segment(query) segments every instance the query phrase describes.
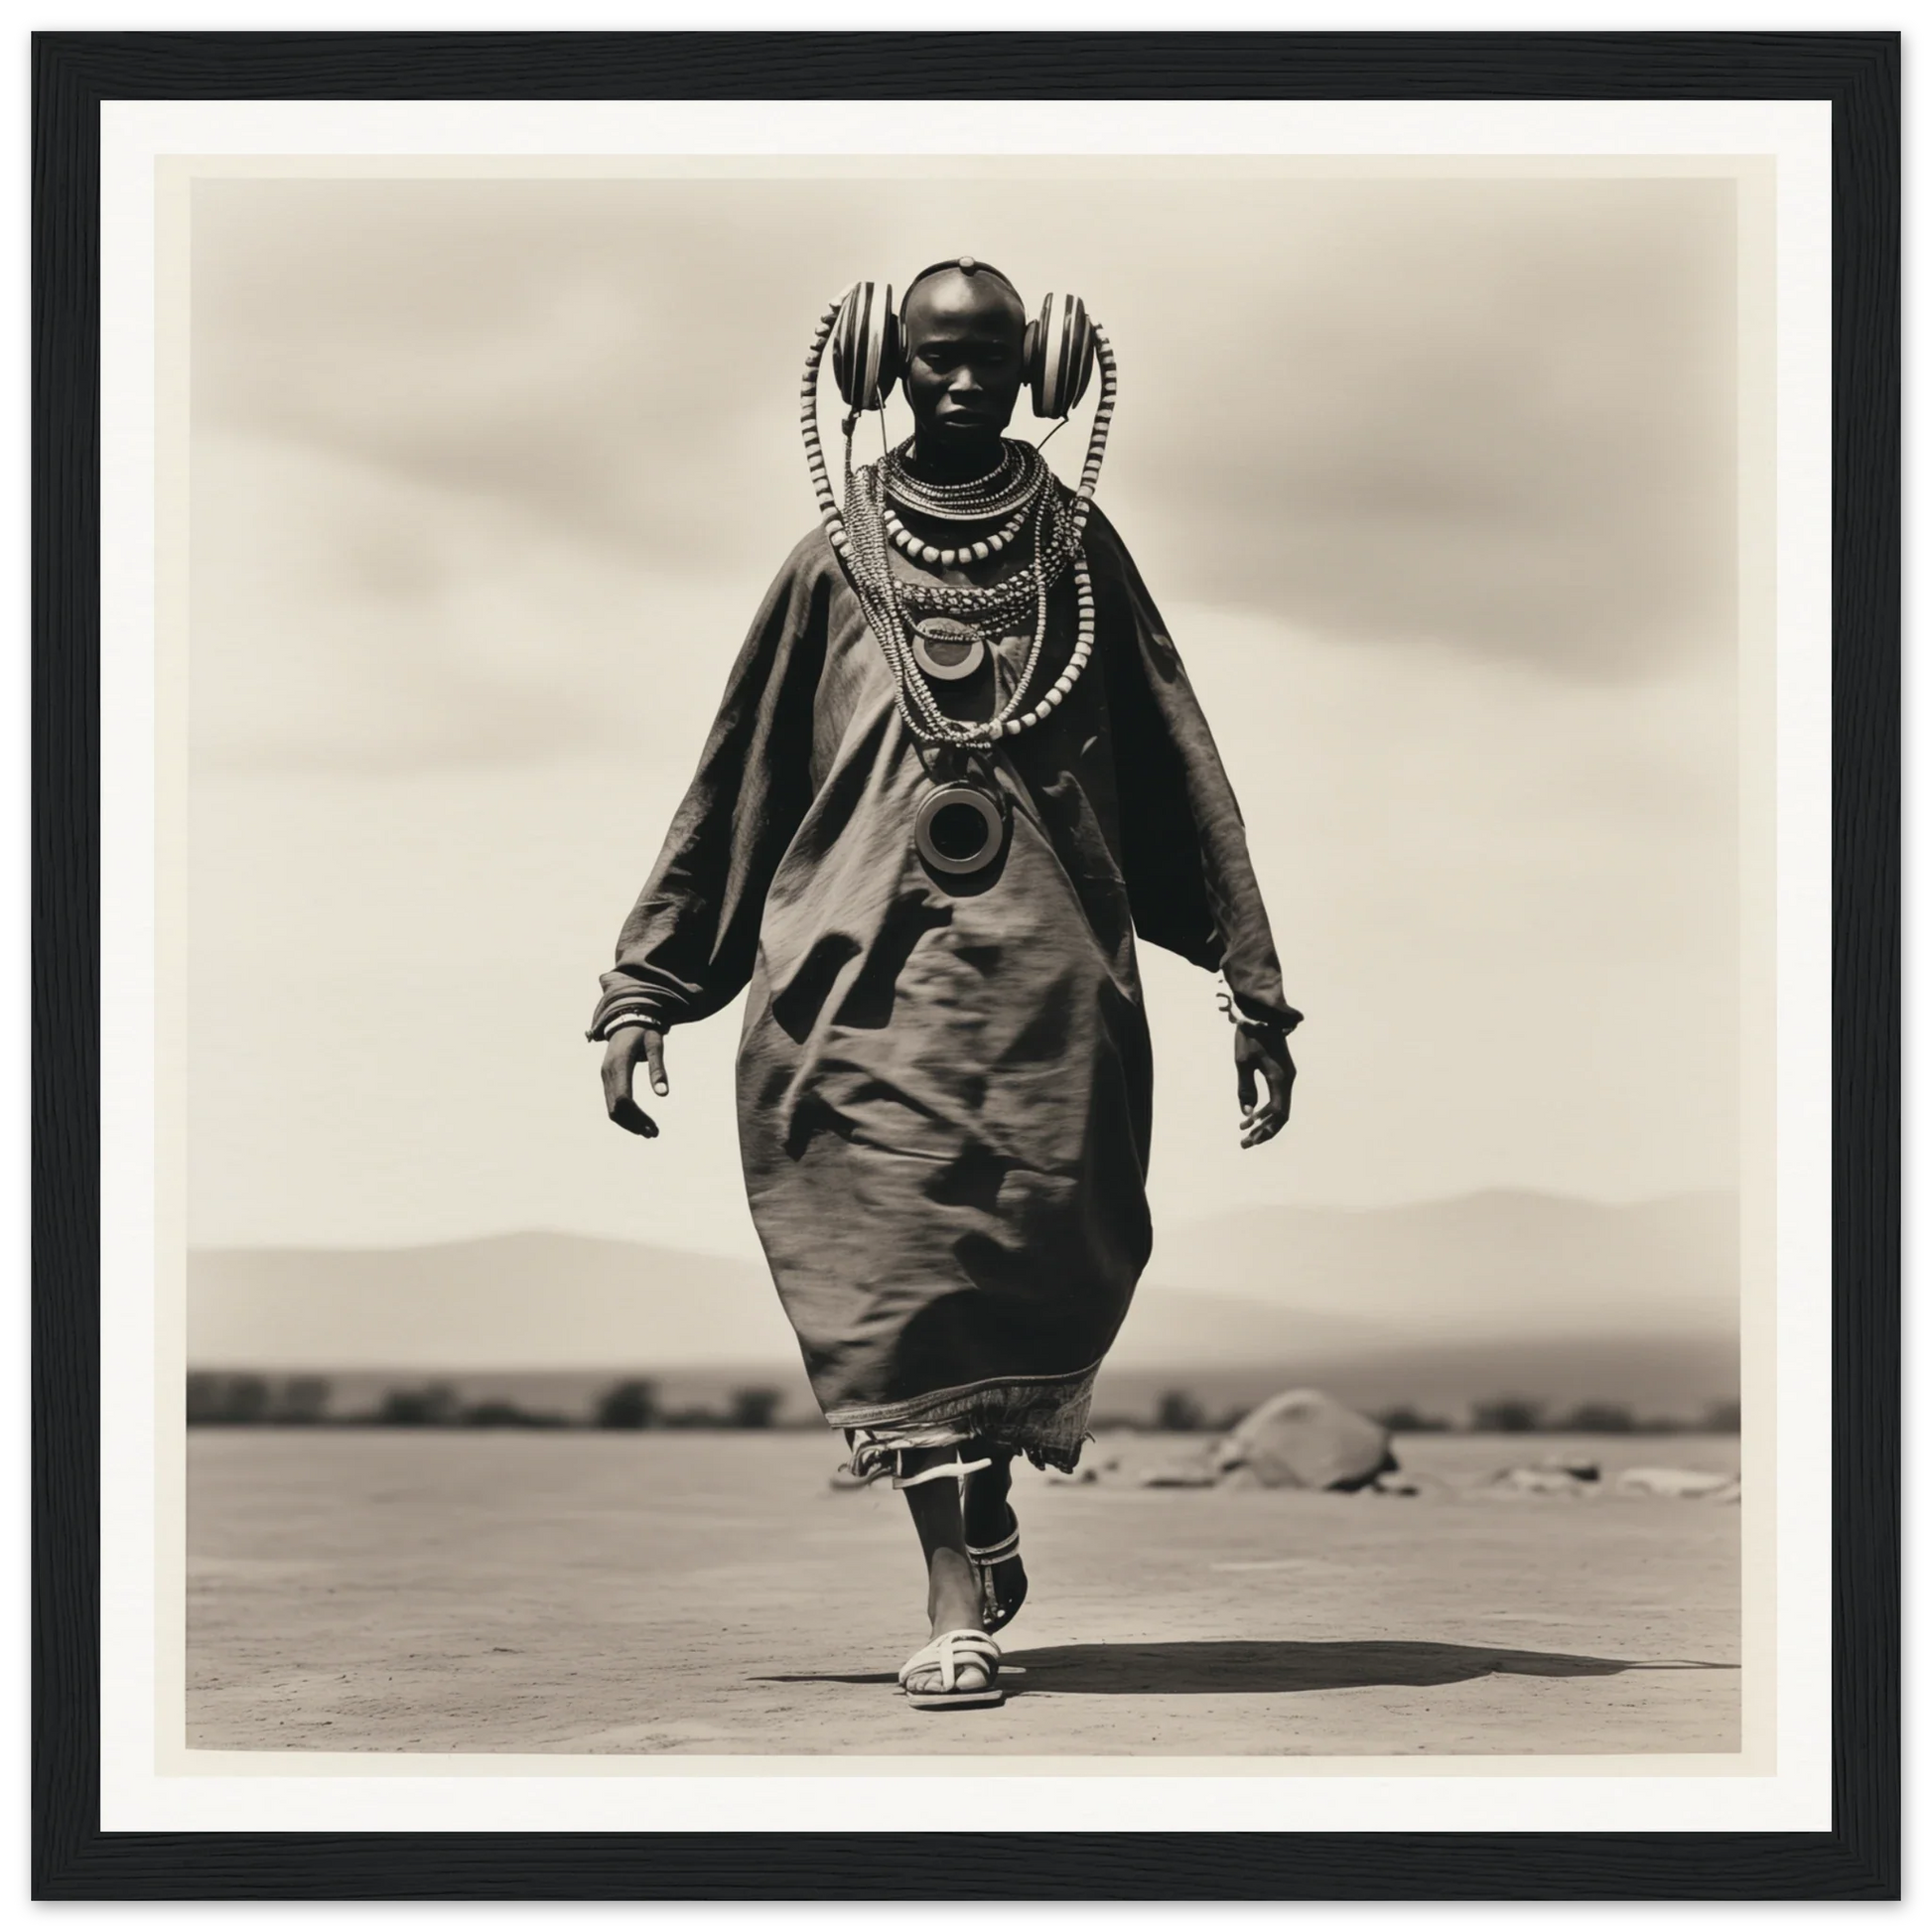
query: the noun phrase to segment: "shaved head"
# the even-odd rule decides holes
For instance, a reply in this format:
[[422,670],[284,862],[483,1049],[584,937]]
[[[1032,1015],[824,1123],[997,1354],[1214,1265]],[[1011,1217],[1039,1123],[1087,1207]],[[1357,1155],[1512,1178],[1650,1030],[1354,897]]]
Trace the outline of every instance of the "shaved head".
[[948,322],[976,321],[986,324],[1004,318],[1024,333],[1027,317],[1025,306],[1010,282],[998,271],[982,264],[969,271],[954,262],[936,265],[913,279],[901,303],[901,324],[909,337],[915,326],[943,315]]
[[967,257],[922,271],[908,287],[899,311],[904,353],[903,388],[915,420],[914,460],[929,476],[966,478],[985,474],[1001,460],[1002,440],[1022,385],[1027,314],[1019,296],[1002,274]]

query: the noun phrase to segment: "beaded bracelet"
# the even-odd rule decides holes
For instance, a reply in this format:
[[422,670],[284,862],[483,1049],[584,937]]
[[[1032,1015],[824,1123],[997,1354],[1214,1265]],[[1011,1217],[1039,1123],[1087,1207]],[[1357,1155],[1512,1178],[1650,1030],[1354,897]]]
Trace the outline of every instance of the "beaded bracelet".
[[662,1034],[666,1029],[666,1023],[645,1012],[637,1010],[622,1010],[607,1018],[601,1030],[601,1036],[607,1040],[615,1032],[634,1026],[656,1031]]

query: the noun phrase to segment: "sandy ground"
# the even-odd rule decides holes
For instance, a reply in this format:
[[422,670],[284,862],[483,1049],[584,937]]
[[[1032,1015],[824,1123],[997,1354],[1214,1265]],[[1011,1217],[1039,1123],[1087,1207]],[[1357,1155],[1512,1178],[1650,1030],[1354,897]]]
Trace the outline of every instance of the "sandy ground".
[[[1438,1473],[1446,1486],[1425,1498],[1135,1488],[1125,1478],[1176,1447],[1138,1437],[1089,1447],[1090,1457],[1121,1457],[1122,1476],[1067,1486],[1023,1469],[1015,1480],[1033,1596],[1003,1641],[1028,1674],[999,1710],[919,1715],[894,1694],[894,1672],[922,1636],[923,1579],[902,1502],[888,1490],[832,1490],[840,1444],[828,1434],[570,1434],[229,1430],[190,1438],[189,1745],[215,1749],[741,1753],[1277,1754],[1708,1752],[1739,1748],[1737,1509],[1663,1499],[1483,1499],[1468,1484],[1487,1469],[1581,1446],[1544,1439],[1403,1438],[1404,1467]],[[1734,1469],[1734,1439],[1593,1441],[1606,1474],[1636,1463]]]

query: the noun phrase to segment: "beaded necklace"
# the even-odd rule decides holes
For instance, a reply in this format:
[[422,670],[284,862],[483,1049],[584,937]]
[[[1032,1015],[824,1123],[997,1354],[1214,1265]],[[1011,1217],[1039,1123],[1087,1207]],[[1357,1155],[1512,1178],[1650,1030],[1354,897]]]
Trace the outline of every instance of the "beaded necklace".
[[957,483],[934,483],[915,477],[906,469],[904,459],[913,442],[909,438],[881,461],[887,493],[900,504],[944,520],[972,522],[992,519],[1026,508],[1044,480],[1045,462],[1034,446],[1003,439],[1003,460],[988,476]]
[[1028,505],[1019,507],[1000,528],[977,540],[962,540],[954,547],[943,547],[929,543],[908,531],[889,503],[883,510],[883,521],[886,534],[897,547],[914,560],[945,568],[971,561],[984,561],[1001,551],[1021,530],[1027,521]]
[[[844,420],[846,508],[834,497],[817,424],[817,374],[844,296],[823,311],[807,355],[801,389],[800,432],[824,529],[894,675],[896,710],[919,744],[981,749],[1036,725],[1062,702],[1091,656],[1095,632],[1094,604],[1083,540],[1118,391],[1116,361],[1104,329],[1092,324],[1102,387],[1080,483],[1069,505],[1052,486],[1037,449],[1010,443],[997,471],[966,485],[933,484],[908,477],[891,451],[878,467],[854,475],[851,440],[860,412],[851,410]],[[921,610],[985,622],[1021,613],[1029,602],[1034,606],[1034,633],[1022,670],[1007,701],[988,720],[972,723],[955,720],[940,707],[921,668],[915,642]],[[976,544],[911,548],[888,527],[889,496],[946,520],[976,521],[1007,512],[984,507],[1015,483],[1005,482],[1008,463],[1016,463],[1032,483],[1018,507],[1023,522],[1001,536],[1001,548],[1031,522],[1034,554],[1030,566],[989,587],[905,582],[890,566],[893,547],[938,564],[983,561]],[[1049,586],[1070,564],[1079,608],[1075,644],[1066,668],[1035,704],[1023,711],[1044,644]],[[989,556],[997,549],[990,537],[981,539]]]
[[[1050,585],[1063,573],[1071,553],[1071,514],[1063,494],[1049,485],[1020,515],[1014,531],[1018,536],[1043,509],[1046,525],[1044,542],[1026,566],[990,584],[951,584],[924,577],[891,579],[892,591],[909,611],[938,611],[975,622],[989,623],[1021,615],[1033,608],[1033,573],[1042,567]],[[892,534],[890,506],[881,501],[876,471],[870,466],[857,471],[858,502],[877,516],[886,537],[900,549],[906,548]],[[961,565],[973,559],[971,546],[963,544],[949,551],[911,539],[917,548],[906,552],[918,561],[944,565],[948,557]]]
[[[861,516],[852,524],[856,567],[851,578],[870,626],[883,645],[895,675],[895,698],[902,721],[918,742],[963,747],[984,746],[1035,723],[1060,702],[1090,652],[1092,636],[1091,601],[1084,558],[1075,561],[1076,581],[1081,588],[1080,629],[1073,661],[1044,701],[1024,718],[1020,715],[1044,646],[1049,579],[1037,564],[1008,580],[1010,588],[1033,604],[1033,634],[1023,665],[1010,696],[990,720],[972,722],[956,720],[939,705],[919,662],[916,643],[908,640],[905,603],[939,587],[906,585],[892,573],[884,545],[877,540],[874,519]],[[848,501],[865,501],[867,483],[854,478],[848,463]],[[1036,555],[1041,548],[1037,528],[1047,512],[1043,493],[1035,510]]]

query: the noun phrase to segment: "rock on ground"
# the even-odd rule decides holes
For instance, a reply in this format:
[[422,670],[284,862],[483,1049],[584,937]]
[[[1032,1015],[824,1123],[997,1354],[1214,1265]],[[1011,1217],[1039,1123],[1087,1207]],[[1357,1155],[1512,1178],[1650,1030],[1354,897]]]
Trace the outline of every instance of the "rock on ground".
[[1538,1496],[1547,1495],[1580,1496],[1594,1493],[1597,1485],[1594,1477],[1585,1478],[1570,1468],[1549,1464],[1524,1464],[1497,1470],[1485,1483],[1483,1493],[1510,1496]]
[[1671,1467],[1638,1467],[1623,1471],[1617,1478],[1616,1487],[1622,1493],[1735,1502],[1739,1493],[1739,1479],[1735,1474]]
[[1243,1470],[1260,1486],[1346,1491],[1362,1487],[1395,1464],[1388,1430],[1321,1391],[1290,1390],[1267,1400],[1242,1420],[1220,1443],[1215,1461],[1224,1476]]

